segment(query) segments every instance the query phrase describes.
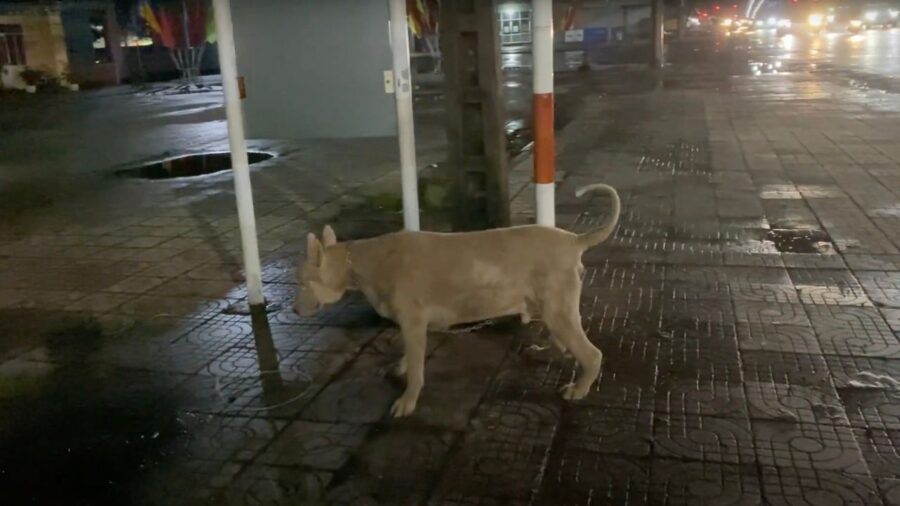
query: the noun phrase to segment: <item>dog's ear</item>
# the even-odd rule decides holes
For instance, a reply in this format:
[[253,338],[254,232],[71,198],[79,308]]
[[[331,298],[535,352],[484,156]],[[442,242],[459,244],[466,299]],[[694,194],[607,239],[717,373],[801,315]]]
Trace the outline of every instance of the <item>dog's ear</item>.
[[337,239],[334,230],[329,225],[325,225],[323,232],[323,245],[327,247],[333,245],[337,243]]
[[307,260],[313,265],[317,266],[321,264],[323,247],[321,242],[316,237],[313,233],[308,233],[307,238]]

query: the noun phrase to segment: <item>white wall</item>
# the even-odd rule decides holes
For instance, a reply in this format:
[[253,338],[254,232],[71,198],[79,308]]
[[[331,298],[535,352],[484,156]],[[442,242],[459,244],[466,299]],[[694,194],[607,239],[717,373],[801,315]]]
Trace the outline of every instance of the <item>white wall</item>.
[[244,76],[248,95],[244,103],[247,136],[254,138],[326,138],[388,136],[396,134],[396,115],[393,95],[384,93],[383,71],[392,68],[388,34],[388,0],[232,0],[232,5],[239,72]]

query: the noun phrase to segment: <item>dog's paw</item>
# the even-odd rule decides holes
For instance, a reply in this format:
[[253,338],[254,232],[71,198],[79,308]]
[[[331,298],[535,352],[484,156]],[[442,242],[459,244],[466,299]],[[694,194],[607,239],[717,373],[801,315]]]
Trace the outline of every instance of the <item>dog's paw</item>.
[[416,407],[417,402],[417,398],[408,399],[406,395],[403,395],[395,401],[391,409],[392,416],[396,418],[405,417],[413,413]]
[[582,399],[589,393],[590,385],[584,388],[580,388],[574,383],[569,383],[561,388],[562,395],[565,400],[573,401]]

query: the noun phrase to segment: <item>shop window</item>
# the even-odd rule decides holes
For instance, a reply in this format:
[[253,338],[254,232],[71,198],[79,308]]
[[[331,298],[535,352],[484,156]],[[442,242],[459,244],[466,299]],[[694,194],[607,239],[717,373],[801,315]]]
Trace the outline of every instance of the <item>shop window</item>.
[[23,33],[21,25],[16,25],[0,24],[0,66],[7,65],[27,65],[25,55],[23,37]]
[[107,63],[112,61],[110,50],[106,35],[107,31],[107,16],[105,11],[101,10],[96,10],[91,12],[89,19],[90,28],[93,38],[94,63]]
[[502,44],[526,44],[531,42],[531,11],[526,9],[519,10],[513,6],[509,7],[501,7],[498,17],[500,24],[500,35]]

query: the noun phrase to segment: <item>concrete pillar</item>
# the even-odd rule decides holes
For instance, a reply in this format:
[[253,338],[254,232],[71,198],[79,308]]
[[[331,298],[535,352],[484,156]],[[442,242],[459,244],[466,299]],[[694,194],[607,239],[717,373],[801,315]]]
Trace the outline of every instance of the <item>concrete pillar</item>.
[[664,25],[665,7],[664,0],[652,0],[652,11],[651,15],[652,29],[652,54],[651,67],[661,69],[665,65],[664,56]]
[[115,83],[120,84],[127,75],[127,67],[125,59],[126,53],[122,46],[123,37],[123,33],[116,17],[114,6],[108,6],[106,13],[106,19],[104,35],[111,59],[114,67]]
[[458,230],[472,230],[510,225],[510,212],[508,185],[508,159],[505,134],[505,111],[502,96],[502,74],[500,68],[500,47],[497,17],[497,0],[442,0],[440,15],[440,43],[445,78],[446,100],[445,109],[449,149],[448,164],[455,177],[454,228]]

